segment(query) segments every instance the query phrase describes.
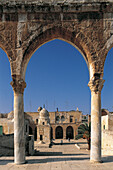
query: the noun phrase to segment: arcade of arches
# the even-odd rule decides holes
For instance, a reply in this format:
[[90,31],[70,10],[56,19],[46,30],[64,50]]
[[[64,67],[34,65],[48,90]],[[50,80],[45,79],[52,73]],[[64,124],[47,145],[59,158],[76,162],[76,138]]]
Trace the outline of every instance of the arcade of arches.
[[[90,160],[93,162],[101,162],[101,95],[101,91],[104,83],[103,76],[104,63],[108,52],[113,45],[113,14],[113,2],[109,0],[102,2],[102,0],[93,2],[92,0],[90,2],[86,0],[75,1],[71,2],[60,0],[54,2],[54,0],[45,3],[45,0],[39,1],[26,1],[28,0],[18,1],[20,0],[12,1],[8,0],[8,1],[0,1],[0,47],[4,49],[8,56],[10,62],[12,79],[11,85],[12,85],[14,93],[14,135],[15,157],[15,163],[20,164],[25,163],[25,152],[24,129],[24,102],[23,98],[24,90],[26,86],[25,79],[25,74],[28,63],[33,53],[43,44],[51,40],[56,38],[61,39],[70,43],[74,46],[80,51],[84,58],[88,66],[89,70],[90,77],[89,86],[91,90],[91,149]],[[69,136],[70,128],[67,133]]]

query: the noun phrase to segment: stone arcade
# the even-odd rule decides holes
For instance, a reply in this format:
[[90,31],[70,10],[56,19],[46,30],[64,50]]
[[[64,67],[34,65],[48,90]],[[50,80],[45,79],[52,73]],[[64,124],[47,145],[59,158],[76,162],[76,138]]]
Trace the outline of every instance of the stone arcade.
[[25,152],[24,129],[24,114],[23,100],[24,88],[26,87],[25,78],[25,74],[28,63],[33,54],[40,46],[49,41],[57,38],[66,41],[76,47],[80,51],[84,58],[88,66],[89,70],[90,77],[89,86],[91,90],[91,151],[90,160],[93,162],[101,162],[101,91],[104,83],[103,76],[104,63],[108,52],[113,46],[113,4],[112,0],[89,0],[72,0],[68,1],[60,0],[47,0],[49,1],[43,0],[0,0],[0,46],[7,54],[10,63],[12,79],[11,85],[12,85],[14,92],[14,133],[15,161],[16,164],[20,164],[25,163]]

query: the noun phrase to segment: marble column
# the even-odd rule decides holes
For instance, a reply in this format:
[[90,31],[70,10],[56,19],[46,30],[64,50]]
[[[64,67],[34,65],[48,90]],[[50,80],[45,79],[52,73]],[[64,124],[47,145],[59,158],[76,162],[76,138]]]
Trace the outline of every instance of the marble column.
[[24,111],[23,98],[24,88],[26,87],[26,83],[22,80],[21,80],[16,79],[12,81],[11,84],[13,88],[14,94],[14,160],[15,164],[21,164],[25,163],[25,143],[24,126]]
[[104,80],[96,77],[94,77],[90,80],[89,84],[88,84],[91,90],[91,148],[90,157],[90,161],[94,163],[98,162],[102,162],[101,159],[101,91],[103,86]]

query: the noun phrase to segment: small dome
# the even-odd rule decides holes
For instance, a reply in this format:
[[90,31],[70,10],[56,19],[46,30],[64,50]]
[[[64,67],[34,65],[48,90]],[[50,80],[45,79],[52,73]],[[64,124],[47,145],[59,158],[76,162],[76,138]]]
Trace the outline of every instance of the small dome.
[[9,114],[8,112],[8,117],[6,118],[10,119],[13,119],[14,117],[14,112],[12,110]]
[[42,109],[42,107],[39,107],[37,111],[40,112]]
[[42,118],[49,117],[49,113],[44,107],[40,112],[39,116],[40,114],[40,118]]

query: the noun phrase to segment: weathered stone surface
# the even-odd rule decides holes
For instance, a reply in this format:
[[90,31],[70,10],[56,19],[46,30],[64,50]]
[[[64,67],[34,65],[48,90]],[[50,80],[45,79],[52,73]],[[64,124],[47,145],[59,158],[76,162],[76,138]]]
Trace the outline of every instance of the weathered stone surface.
[[15,74],[20,75],[24,79],[27,65],[32,55],[36,49],[45,43],[51,40],[56,38],[61,39],[70,43],[79,49],[86,61],[89,67],[91,64],[93,73],[98,72],[103,73],[103,68],[105,59],[108,51],[113,45],[113,33],[112,29],[113,21],[113,2],[109,0],[105,1],[105,0],[100,1],[98,0],[93,1],[83,0],[73,0],[67,1],[59,0],[61,1],[49,0],[51,1],[39,0],[41,1],[33,0],[34,1],[28,0],[24,1],[22,0],[12,1],[9,0],[5,1],[0,1],[0,47],[4,49],[7,54],[11,64],[11,69],[12,75]]

